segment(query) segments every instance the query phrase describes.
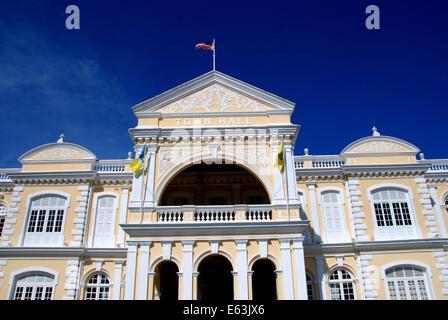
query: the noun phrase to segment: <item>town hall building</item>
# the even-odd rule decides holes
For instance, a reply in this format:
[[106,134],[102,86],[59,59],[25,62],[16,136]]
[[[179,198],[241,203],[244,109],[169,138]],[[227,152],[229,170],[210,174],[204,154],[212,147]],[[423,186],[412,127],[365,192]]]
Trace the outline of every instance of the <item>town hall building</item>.
[[[306,148],[301,156],[295,156],[294,148],[301,126],[291,122],[294,103],[217,71],[212,71],[132,107],[138,122],[129,132],[134,145],[134,152],[120,159],[100,159],[91,151],[63,137],[17,156],[21,167],[0,169],[0,299],[23,300],[203,300],[207,301],[256,300],[327,300],[404,299],[427,300],[448,299],[448,160],[426,160],[418,147],[402,139],[381,134],[375,127],[369,135],[349,144],[337,155],[312,155]],[[136,173],[130,163],[139,156],[142,160],[142,169]]]

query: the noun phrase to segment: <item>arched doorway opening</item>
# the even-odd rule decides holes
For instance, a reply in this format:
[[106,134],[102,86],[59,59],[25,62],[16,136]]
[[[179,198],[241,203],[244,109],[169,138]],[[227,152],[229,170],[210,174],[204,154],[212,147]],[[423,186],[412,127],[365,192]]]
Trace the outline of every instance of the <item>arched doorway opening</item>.
[[159,263],[155,269],[154,290],[155,296],[158,295],[159,299],[167,301],[173,301],[178,300],[178,267],[174,262],[170,261],[163,261]]
[[232,270],[233,270],[232,266],[228,259],[221,255],[216,254],[207,257],[200,263],[198,269],[199,273],[198,282],[198,300],[221,302],[230,301],[234,299],[233,280]]
[[276,267],[272,261],[266,258],[264,258],[256,261],[253,265],[252,270],[253,271],[252,278],[252,292],[253,300],[260,301],[270,301],[277,300],[277,295],[276,276],[275,271]]
[[266,189],[257,177],[243,167],[232,164],[208,164],[203,163],[190,166],[179,173],[169,182],[160,196],[159,201],[160,206],[202,205],[214,206],[244,204],[270,204],[270,199]]

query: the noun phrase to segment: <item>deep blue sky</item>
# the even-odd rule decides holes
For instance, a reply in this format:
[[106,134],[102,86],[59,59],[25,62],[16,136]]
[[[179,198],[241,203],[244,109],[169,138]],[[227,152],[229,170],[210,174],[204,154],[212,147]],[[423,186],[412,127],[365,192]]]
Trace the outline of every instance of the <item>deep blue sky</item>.
[[[447,119],[448,51],[447,30],[448,0],[364,1],[360,0],[230,1],[124,1],[0,0],[0,167],[18,166],[16,159],[25,151],[42,144],[55,141],[61,132],[65,133],[67,141],[80,144],[90,149],[100,158],[124,158],[133,147],[127,130],[137,124],[131,108],[135,104],[209,71],[211,67],[210,53],[194,50],[194,44],[217,38],[217,69],[225,73],[295,102],[294,122],[302,125],[295,154],[302,154],[303,147],[308,147],[311,154],[338,154],[347,144],[370,133],[373,125],[377,126],[382,134],[399,137],[417,145],[428,158],[448,158]],[[70,4],[79,5],[81,12],[81,31],[65,30],[65,7]],[[365,8],[371,3],[381,8],[381,31],[370,31],[365,28]]]

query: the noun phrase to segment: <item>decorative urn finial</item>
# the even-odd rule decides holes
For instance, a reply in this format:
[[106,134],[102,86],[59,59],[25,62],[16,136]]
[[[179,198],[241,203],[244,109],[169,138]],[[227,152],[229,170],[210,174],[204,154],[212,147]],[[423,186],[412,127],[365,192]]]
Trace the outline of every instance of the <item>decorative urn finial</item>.
[[62,133],[61,133],[58,140],[57,139],[57,143],[64,143],[64,139],[65,135]]
[[307,156],[309,155],[309,150],[310,149],[306,148],[304,150],[304,155]]
[[425,160],[425,156],[423,152],[419,153],[420,160]]
[[379,136],[381,135],[377,128],[374,126],[372,129],[372,136]]

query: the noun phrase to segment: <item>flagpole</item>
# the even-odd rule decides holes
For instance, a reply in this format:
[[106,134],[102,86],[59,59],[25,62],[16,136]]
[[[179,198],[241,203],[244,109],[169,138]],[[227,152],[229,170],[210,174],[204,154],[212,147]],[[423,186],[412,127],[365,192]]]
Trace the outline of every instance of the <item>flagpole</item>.
[[216,48],[215,39],[213,39],[213,71],[217,70],[216,69]]

